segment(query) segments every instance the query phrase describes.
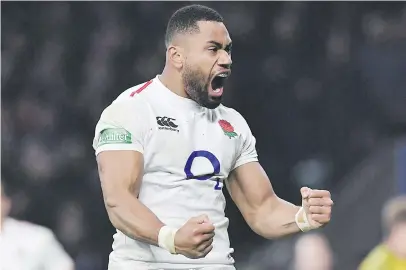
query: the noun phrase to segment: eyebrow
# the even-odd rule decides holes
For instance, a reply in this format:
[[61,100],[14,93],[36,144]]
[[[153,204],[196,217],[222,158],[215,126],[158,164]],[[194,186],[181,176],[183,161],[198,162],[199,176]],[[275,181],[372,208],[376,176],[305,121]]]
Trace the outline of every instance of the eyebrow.
[[[211,41],[206,42],[214,45],[218,48],[222,48],[223,46],[224,45],[219,42],[213,40],[209,40]],[[233,42],[231,40],[230,43],[226,45],[226,47],[224,48],[226,51],[231,50],[232,46],[233,46]]]
[[[223,46],[222,44],[216,41],[210,40],[212,41],[208,41],[207,43],[212,44],[219,48],[222,48]],[[225,49],[230,49],[232,46],[232,42],[231,42],[225,46]]]

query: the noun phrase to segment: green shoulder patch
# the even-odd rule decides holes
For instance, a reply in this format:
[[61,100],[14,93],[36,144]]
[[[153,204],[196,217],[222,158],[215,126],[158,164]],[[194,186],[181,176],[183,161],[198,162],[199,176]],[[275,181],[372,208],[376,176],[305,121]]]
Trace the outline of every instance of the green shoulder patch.
[[126,130],[121,128],[109,128],[101,131],[100,134],[98,142],[98,146],[104,145],[107,144],[131,144],[132,142],[132,137],[130,133]]

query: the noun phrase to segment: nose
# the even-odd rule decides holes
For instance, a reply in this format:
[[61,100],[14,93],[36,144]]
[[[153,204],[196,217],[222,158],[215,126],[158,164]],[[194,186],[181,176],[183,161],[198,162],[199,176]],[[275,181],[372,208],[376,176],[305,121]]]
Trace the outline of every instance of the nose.
[[221,54],[218,61],[218,65],[222,67],[222,68],[231,69],[232,63],[231,54],[225,51],[221,51]]

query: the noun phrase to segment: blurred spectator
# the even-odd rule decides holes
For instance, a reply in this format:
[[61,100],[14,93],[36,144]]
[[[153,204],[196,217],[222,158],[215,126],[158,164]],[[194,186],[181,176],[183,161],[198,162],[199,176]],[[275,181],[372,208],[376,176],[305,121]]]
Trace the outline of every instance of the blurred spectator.
[[309,233],[300,237],[297,241],[294,250],[294,270],[333,270],[333,254],[330,245],[328,241],[322,234],[316,233]]
[[0,246],[1,268],[3,270],[74,270],[74,265],[73,261],[69,256],[55,237],[51,230],[47,228],[27,222],[17,220],[8,216],[11,206],[11,201],[7,193],[4,182],[0,184],[1,194],[1,223]]
[[383,242],[377,246],[371,251],[360,265],[359,270],[380,270],[384,269],[393,270],[401,270],[406,269],[406,196],[401,196],[389,200],[382,210],[382,218],[385,235]]
[[[11,179],[18,190],[12,211],[20,218],[52,228],[68,252],[84,270],[105,270],[114,231],[105,212],[91,142],[94,135],[94,127],[102,110],[125,89],[155,76],[163,68],[164,36],[166,22],[173,11],[189,2],[124,1],[100,2],[64,2],[4,1],[1,7],[1,122],[1,156],[2,174]],[[333,190],[341,185],[340,181],[384,140],[406,131],[406,74],[406,4],[401,2],[364,3],[360,2],[212,2],[204,3],[223,13],[233,41],[233,72],[225,92],[225,105],[235,108],[247,119],[257,139],[259,156],[278,194],[285,199],[299,202],[297,187],[304,184]],[[261,245],[270,243],[259,238],[248,228],[234,205],[229,203],[226,210],[231,223],[229,230],[238,268]]]

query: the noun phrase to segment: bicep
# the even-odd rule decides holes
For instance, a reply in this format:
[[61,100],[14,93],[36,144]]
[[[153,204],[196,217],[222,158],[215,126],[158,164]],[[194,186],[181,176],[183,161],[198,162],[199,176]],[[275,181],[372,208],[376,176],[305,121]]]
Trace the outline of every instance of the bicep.
[[105,200],[111,198],[115,198],[123,192],[130,192],[133,194],[138,195],[140,184],[142,178],[144,162],[143,157],[144,148],[146,144],[147,137],[151,130],[151,116],[147,106],[141,99],[132,99],[114,102],[104,110],[99,121],[96,126],[94,141],[93,141],[103,193]]
[[119,196],[121,192],[129,192],[138,196],[139,190],[141,184],[143,172],[143,156],[139,151],[123,150],[116,150],[114,151],[103,151],[97,155],[97,160],[98,168],[103,194],[105,200]]
[[226,184],[231,197],[244,216],[246,217],[252,214],[268,200],[276,199],[276,197],[270,181],[268,177],[259,162],[249,162],[234,169],[228,178]]

